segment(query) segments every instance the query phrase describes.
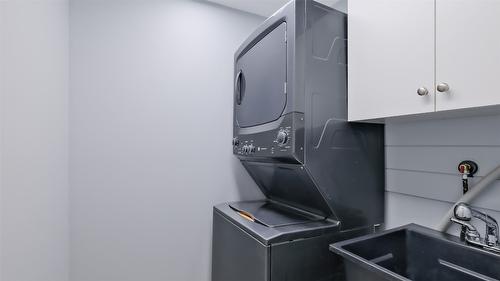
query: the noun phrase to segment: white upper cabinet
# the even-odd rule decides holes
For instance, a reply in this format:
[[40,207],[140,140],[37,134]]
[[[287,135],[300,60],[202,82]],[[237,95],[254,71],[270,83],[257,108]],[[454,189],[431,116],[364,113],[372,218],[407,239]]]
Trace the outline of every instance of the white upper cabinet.
[[500,104],[500,0],[436,0],[436,83],[445,83],[449,85],[449,90],[443,93],[437,92],[436,99],[436,110],[443,110],[459,109]]
[[[348,114],[350,120],[360,120],[392,116],[421,113],[434,111],[434,0],[348,0]],[[424,88],[428,91],[426,95],[417,95],[418,88]]]
[[500,104],[500,87],[495,87],[500,81],[500,0],[348,0],[348,117],[350,121],[359,121],[458,109],[472,108]]

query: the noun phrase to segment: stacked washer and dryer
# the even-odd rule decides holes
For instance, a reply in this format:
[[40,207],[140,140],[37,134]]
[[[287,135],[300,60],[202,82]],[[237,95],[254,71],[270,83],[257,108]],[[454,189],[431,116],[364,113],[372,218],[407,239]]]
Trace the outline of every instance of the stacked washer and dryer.
[[343,280],[343,267],[340,259],[328,250],[328,244],[372,232],[384,222],[384,125],[353,123],[347,122],[347,107],[346,14],[310,0],[296,0],[290,2],[270,17],[246,39],[235,54],[235,66],[233,151],[264,194],[267,200],[225,203],[215,206],[213,214],[212,281]]

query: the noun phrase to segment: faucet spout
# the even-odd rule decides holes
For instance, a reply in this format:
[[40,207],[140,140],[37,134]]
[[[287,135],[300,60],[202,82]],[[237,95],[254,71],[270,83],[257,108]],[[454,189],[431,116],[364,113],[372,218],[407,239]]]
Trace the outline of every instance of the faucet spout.
[[[473,245],[478,246],[491,251],[500,252],[499,235],[499,226],[496,220],[492,217],[475,209],[471,208],[466,204],[461,202],[456,205],[454,209],[454,217],[451,218],[451,221],[461,225],[466,228],[465,236],[465,240],[469,243]],[[472,225],[471,220],[473,217],[478,219],[484,222],[486,226],[485,238],[483,240],[476,228]]]

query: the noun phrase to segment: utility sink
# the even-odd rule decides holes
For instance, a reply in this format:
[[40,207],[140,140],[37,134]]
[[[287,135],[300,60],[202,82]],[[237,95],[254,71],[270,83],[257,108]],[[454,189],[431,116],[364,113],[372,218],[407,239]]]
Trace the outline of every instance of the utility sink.
[[343,257],[346,268],[346,276],[348,281],[406,280],[424,281],[476,281],[480,280],[487,281],[500,280],[500,255],[467,245],[457,237],[449,235],[415,224],[410,224],[401,227],[344,241],[330,245],[330,250]]

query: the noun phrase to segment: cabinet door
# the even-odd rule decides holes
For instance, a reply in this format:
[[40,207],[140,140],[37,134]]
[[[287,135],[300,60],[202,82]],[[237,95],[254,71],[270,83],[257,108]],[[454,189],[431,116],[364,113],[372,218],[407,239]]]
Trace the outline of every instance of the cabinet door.
[[449,90],[443,93],[437,92],[436,97],[436,110],[447,110],[491,105],[500,104],[500,92],[499,88],[500,78],[500,0],[436,0],[436,83],[445,83],[449,84]]
[[[348,115],[350,121],[431,112],[435,110],[434,105],[434,0],[348,0]],[[425,87],[429,93],[423,96],[417,95],[417,89],[421,87]]]

